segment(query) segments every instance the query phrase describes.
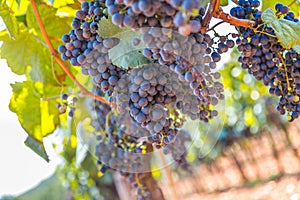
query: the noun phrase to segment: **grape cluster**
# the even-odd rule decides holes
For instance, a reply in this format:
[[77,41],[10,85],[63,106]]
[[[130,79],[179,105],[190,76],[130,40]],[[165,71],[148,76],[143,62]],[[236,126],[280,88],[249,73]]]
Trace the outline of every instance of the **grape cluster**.
[[187,154],[187,150],[185,144],[186,142],[190,142],[191,141],[191,137],[189,133],[186,131],[182,129],[180,129],[173,143],[172,143],[168,145],[163,148],[163,153],[167,155],[167,154],[171,154],[171,155],[173,159],[177,164],[180,168],[186,171],[190,171],[190,166],[187,161],[186,158]]
[[[299,116],[300,106],[300,60],[299,62],[300,55],[292,49],[286,49],[282,47],[275,34],[274,30],[270,27],[264,24],[261,17],[261,12],[256,8],[260,5],[255,1],[247,1],[239,1],[240,6],[232,9],[231,14],[236,17],[243,19],[248,18],[252,16],[256,23],[255,29],[239,27],[237,28],[239,32],[239,36],[236,41],[238,46],[238,50],[242,53],[238,61],[242,63],[242,68],[247,69],[249,73],[253,75],[257,80],[262,80],[264,84],[270,86],[269,92],[272,94],[280,97],[279,103],[277,109],[282,115],[288,113],[288,121],[292,121]],[[294,18],[294,14],[292,12],[288,12],[288,7],[281,4],[276,4],[276,14],[278,18],[282,18],[295,22],[299,20]]]
[[[180,81],[185,82],[189,85],[193,93],[198,99],[194,101],[195,106],[200,105],[201,109],[192,109],[196,112],[202,110],[207,110],[207,112],[203,112],[203,116],[205,113],[209,114],[209,109],[209,105],[216,105],[218,101],[223,99],[225,95],[221,94],[224,90],[222,84],[216,80],[220,78],[220,72],[212,72],[216,67],[216,62],[220,61],[221,58],[220,53],[228,52],[228,49],[233,47],[234,43],[232,40],[225,41],[224,38],[220,39],[218,47],[216,50],[212,47],[214,40],[207,34],[204,35],[200,33],[192,34],[189,36],[183,36],[170,29],[162,28],[152,27],[150,28],[142,28],[141,31],[143,35],[141,39],[146,44],[146,48],[143,51],[143,55],[163,65],[168,65],[170,69],[177,74]],[[206,116],[199,118],[202,120],[207,121]],[[192,115],[192,119],[197,119],[196,115]],[[179,107],[181,107],[181,103],[179,103]],[[216,113],[214,110],[214,116]]]
[[205,13],[205,9],[201,5],[199,1],[195,0],[173,0],[169,1],[159,0],[133,0],[117,1],[109,0],[105,2],[109,16],[112,16],[112,22],[116,25],[122,27],[127,27],[132,29],[137,30],[142,27],[156,27],[175,28],[183,35],[188,35],[191,33],[195,33],[199,32],[202,26],[201,23],[202,17]]
[[[138,128],[134,122],[128,115],[119,115],[113,111],[109,111],[104,119],[103,115],[98,118],[94,118],[92,124],[95,128],[95,130],[99,130],[99,134],[97,137],[98,143],[95,150],[95,154],[98,159],[98,162],[101,163],[104,168],[116,170],[123,172],[129,172],[131,173],[147,171],[149,166],[145,164],[147,159],[149,159],[149,156],[143,154],[147,153],[147,143],[144,141],[138,141],[139,137],[133,136],[130,127],[132,126],[134,130],[137,130]],[[140,129],[140,135],[143,136],[148,135],[144,129]],[[96,107],[96,108],[102,104],[100,101]],[[104,109],[104,105],[100,106]],[[103,122],[106,125],[102,126]]]
[[76,17],[72,23],[73,30],[71,30],[69,34],[62,35],[62,41],[66,44],[58,46],[58,50],[62,55],[62,60],[70,60],[70,63],[74,66],[80,66],[83,74],[92,76],[94,84],[101,88],[109,97],[112,93],[114,87],[122,74],[125,73],[122,69],[112,64],[112,62],[108,55],[108,51],[119,43],[119,39],[115,38],[105,38],[105,39],[98,35],[97,30],[102,17],[105,17],[104,12],[104,8],[102,5],[101,1],[94,1],[89,3],[85,2],[81,5],[82,9],[76,12]]
[[68,115],[69,117],[73,117],[76,109],[76,103],[78,102],[78,98],[74,96],[70,96],[67,94],[62,94],[60,100],[60,101],[56,106],[58,109],[60,114],[62,114],[66,112],[68,109]]
[[133,173],[129,174],[123,173],[124,176],[127,177],[127,182],[130,183],[132,188],[135,189],[135,194],[136,192],[137,198],[139,200],[146,200],[151,198],[151,194],[149,190],[148,190],[146,185],[142,183],[145,181],[143,180],[147,178],[144,173],[131,174]]
[[[178,81],[178,75],[168,67],[170,66],[150,63],[138,68],[132,69],[129,74],[123,75],[115,88],[116,94],[115,99],[118,111],[122,114],[129,112],[133,120],[149,131],[151,135],[148,136],[148,142],[159,149],[173,142],[178,132],[178,129],[183,125],[185,116],[189,117],[193,120],[199,119],[208,122],[209,119],[217,115],[217,111],[210,109],[210,102],[206,103],[196,96],[193,93],[188,82],[184,81]],[[220,82],[216,90],[222,90],[223,86]]]
[[[162,145],[172,142],[178,126],[177,119],[169,117],[170,113],[167,106],[176,103],[176,97],[174,91],[181,89],[177,82],[173,80],[174,75],[166,65],[148,64],[140,68],[133,68],[128,75],[122,77],[115,89],[117,93],[116,100],[119,111],[124,113],[129,112],[134,121],[154,135],[152,143],[158,148]],[[156,137],[158,133],[166,137]]]
[[[95,120],[93,120],[91,125],[92,125],[96,132],[104,132],[106,127],[106,118],[107,116],[111,111],[112,110],[110,106],[102,102],[95,100],[91,105],[90,109],[91,111],[90,113],[92,117]],[[103,96],[103,92],[99,89],[100,88],[94,87],[92,91],[93,93],[94,94],[98,96]]]

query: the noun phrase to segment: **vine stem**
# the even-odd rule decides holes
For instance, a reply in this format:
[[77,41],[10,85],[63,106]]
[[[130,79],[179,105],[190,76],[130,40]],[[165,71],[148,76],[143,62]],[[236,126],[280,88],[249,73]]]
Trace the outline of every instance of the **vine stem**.
[[287,84],[288,90],[289,92],[291,88],[289,81],[288,73],[287,68],[287,66],[281,54],[278,52],[277,54],[279,57],[283,65],[285,72]]
[[237,26],[241,26],[247,28],[253,28],[255,26],[255,22],[251,20],[243,19],[239,19],[228,14],[223,12],[222,8],[219,7],[213,14],[214,17],[223,20],[225,22],[227,22],[232,25]]
[[209,26],[209,24],[217,7],[217,1],[220,1],[218,0],[211,0],[209,6],[208,10],[202,22],[202,27],[200,31],[202,32],[200,33],[206,33]]
[[179,198],[175,189],[175,185],[172,175],[172,173],[168,165],[164,156],[163,152],[160,150],[159,152],[160,158],[164,167],[165,174],[168,181],[168,183],[170,186],[172,199],[177,200],[179,200]]
[[223,12],[222,8],[220,6],[220,0],[211,0],[209,6],[208,10],[203,20],[202,24],[201,33],[206,33],[209,26],[210,20],[211,22],[212,17],[214,17],[235,26],[240,26],[248,28],[253,28],[255,24],[255,22],[250,20],[244,19],[239,19],[228,14]]
[[48,48],[51,54],[59,65],[60,67],[70,78],[80,89],[83,95],[92,97],[93,98],[96,100],[109,105],[112,106],[115,104],[108,102],[102,97],[96,95],[86,89],[76,78],[68,68],[62,60],[58,55],[56,50],[55,50],[49,37],[43,23],[39,12],[35,0],[30,0],[31,5],[33,9],[35,17],[37,21],[39,27],[44,38]]

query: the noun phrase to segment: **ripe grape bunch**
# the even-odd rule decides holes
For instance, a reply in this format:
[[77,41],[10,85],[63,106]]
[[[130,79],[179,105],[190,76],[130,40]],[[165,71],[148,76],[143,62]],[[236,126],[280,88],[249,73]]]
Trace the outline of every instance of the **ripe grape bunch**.
[[70,96],[67,94],[62,94],[60,99],[60,103],[59,101],[56,106],[58,109],[60,114],[66,113],[68,110],[68,115],[69,117],[73,117],[76,109],[76,103],[78,102],[78,98],[74,96]]
[[[185,143],[190,140],[190,133],[182,129],[187,120],[199,120],[207,122],[218,115],[216,107],[219,102],[224,99],[224,87],[220,81],[221,75],[217,70],[217,64],[221,59],[221,54],[225,53],[236,45],[241,54],[239,58],[242,68],[247,69],[250,74],[270,87],[270,93],[281,97],[277,109],[282,114],[288,113],[289,120],[292,121],[299,116],[300,108],[300,55],[293,49],[288,49],[283,47],[277,37],[274,30],[262,21],[262,13],[258,8],[261,3],[257,0],[238,0],[238,6],[231,9],[230,14],[235,18],[254,21],[256,26],[249,28],[239,26],[235,27],[239,34],[233,33],[221,36],[215,30],[213,35],[206,32],[205,19],[207,15],[207,5],[202,5],[201,1],[193,0],[94,0],[90,2],[83,2],[72,23],[73,30],[62,36],[63,45],[57,47],[63,60],[69,60],[71,65],[80,67],[83,74],[91,76],[94,85],[93,94],[100,96],[106,96],[113,106],[95,100],[91,106],[93,119],[92,124],[97,134],[98,140],[95,153],[100,167],[100,173],[104,173],[108,169],[120,171],[128,180],[136,190],[139,199],[151,199],[151,195],[141,181],[144,177],[143,171],[151,171],[151,153],[158,149],[162,149],[165,154],[171,154],[174,160],[184,169],[189,170],[186,158],[186,148]],[[125,30],[135,34],[131,46],[143,46],[128,57],[123,49],[118,47],[125,39],[116,33],[107,37],[101,34],[111,30]],[[293,13],[288,11],[288,7],[281,4],[276,4],[276,17],[293,22],[298,22]],[[115,48],[119,51],[122,62],[111,59],[111,53]],[[141,55],[146,61],[138,65],[132,64],[131,60],[136,58]],[[110,24],[107,30],[103,30],[108,20]],[[65,107],[59,104],[59,109],[64,111]],[[125,67],[124,62],[130,63]],[[63,95],[62,99],[69,98]]]
[[[239,6],[231,9],[231,15],[241,19],[250,18],[256,22],[254,29],[241,27],[237,27],[240,37],[237,38],[236,42],[238,46],[238,50],[242,53],[238,61],[242,63],[242,68],[248,69],[249,74],[252,74],[257,80],[262,80],[264,84],[270,86],[269,93],[280,97],[277,109],[282,115],[287,113],[289,122],[299,117],[300,107],[300,55],[293,49],[287,49],[282,46],[277,38],[274,30],[263,22],[261,13],[258,9],[259,5],[259,1],[255,1],[239,0]],[[282,18],[289,21],[298,22],[293,12],[290,12],[288,7],[279,3],[275,5],[277,19]]]
[[81,4],[82,9],[76,12],[76,17],[72,23],[72,29],[69,34],[62,35],[62,41],[66,44],[58,46],[58,50],[62,55],[62,60],[70,60],[71,65],[76,66],[80,66],[83,74],[92,76],[94,84],[98,86],[109,96],[112,94],[114,87],[119,79],[125,72],[120,68],[112,64],[112,62],[108,55],[108,51],[119,43],[119,38],[102,38],[97,32],[99,23],[104,16],[105,18],[104,10],[101,1],[89,2],[85,2]]

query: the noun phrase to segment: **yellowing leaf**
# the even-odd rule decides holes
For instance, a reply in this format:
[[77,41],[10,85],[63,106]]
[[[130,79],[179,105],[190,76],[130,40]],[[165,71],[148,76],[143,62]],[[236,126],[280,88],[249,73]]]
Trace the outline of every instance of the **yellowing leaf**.
[[58,112],[55,106],[55,102],[41,102],[41,98],[49,95],[53,95],[58,92],[59,92],[60,88],[45,89],[29,81],[24,81],[26,82],[12,84],[13,91],[13,95],[10,102],[9,106],[11,111],[16,113],[21,124],[24,129],[27,133],[29,135],[41,143],[43,138],[44,137],[52,133],[55,129],[58,123]]
[[295,45],[299,45],[300,43],[300,22],[295,22],[284,19],[277,19],[277,18],[273,10],[269,8],[262,13],[262,18],[265,23],[269,25],[273,28],[278,39],[281,44],[284,48],[290,49],[294,47]]
[[40,101],[41,117],[41,127],[42,135],[47,135],[47,134],[52,132],[56,128],[55,119],[54,119],[56,116],[52,114],[52,116],[49,112],[49,102],[47,101],[42,101],[44,100]]
[[16,17],[11,14],[10,11],[9,7],[4,4],[3,4],[0,9],[0,15],[3,20],[6,27],[7,32],[8,32],[10,37],[15,39],[18,34],[18,26],[17,22]]
[[6,59],[9,66],[13,72],[19,75],[23,75],[27,72],[30,76],[30,80],[41,82],[45,84],[57,86],[58,84],[56,80],[53,75],[53,71],[60,72],[61,72],[57,64],[53,64],[54,70],[52,68],[51,55],[47,47],[40,43],[40,40],[37,40],[35,36],[27,30],[27,28],[23,25],[19,25],[19,33],[14,41],[9,37],[7,32],[0,32],[0,40],[4,42],[0,48],[0,58]]
[[10,8],[12,12],[15,16],[17,16],[25,14],[30,4],[30,1],[28,0],[22,0],[18,2],[20,3],[16,3],[16,1],[14,0],[6,0],[6,2]]
[[103,17],[99,23],[98,33],[101,37],[106,38],[116,37],[116,35],[122,32],[128,31],[129,30],[125,28],[121,28],[115,25],[111,22],[111,18],[107,18]]

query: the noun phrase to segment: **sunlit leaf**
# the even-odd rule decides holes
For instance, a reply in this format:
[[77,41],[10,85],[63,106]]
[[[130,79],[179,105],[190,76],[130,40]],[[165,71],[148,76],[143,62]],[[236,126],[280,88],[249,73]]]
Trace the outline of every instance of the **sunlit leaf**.
[[12,13],[16,16],[23,15],[25,14],[27,10],[30,5],[30,1],[28,0],[17,0],[19,1],[13,0],[6,0],[6,2],[10,9]]
[[18,117],[19,121],[26,133],[42,143],[42,138],[52,133],[55,129],[58,124],[58,111],[55,106],[55,101],[47,103],[41,102],[41,98],[52,96],[59,94],[60,88],[51,87],[46,88],[40,83],[35,83],[28,81],[24,81],[26,82],[16,83],[11,85],[13,90],[13,95],[10,102],[9,107],[11,111],[16,113]]
[[4,4],[4,5],[1,6],[0,11],[0,16],[3,20],[6,27],[7,32],[8,32],[10,37],[15,39],[18,34],[18,26],[16,17],[11,13],[9,7]]
[[58,85],[56,78],[52,75],[56,73],[59,74],[63,73],[58,67],[51,59],[51,55],[47,47],[40,43],[33,35],[29,33],[23,25],[21,25],[20,31],[15,41],[11,39],[6,32],[0,32],[0,40],[4,41],[4,42],[0,49],[1,53],[0,58],[7,60],[8,65],[15,74],[22,75],[28,72],[32,81],[37,81],[42,82],[46,84],[53,85]]
[[[51,38],[55,38],[59,37],[59,38],[64,34],[69,32],[71,28],[70,26],[71,24],[71,18],[67,17],[60,17],[56,15],[57,11],[58,10],[46,4],[42,4],[38,6],[39,12],[42,13],[41,18],[42,21],[49,37]],[[32,7],[30,7],[27,12],[26,18],[29,29],[35,33],[41,41],[45,41],[42,35],[33,11]],[[57,41],[52,39],[52,43],[56,44],[55,46],[62,43],[60,39]]]

